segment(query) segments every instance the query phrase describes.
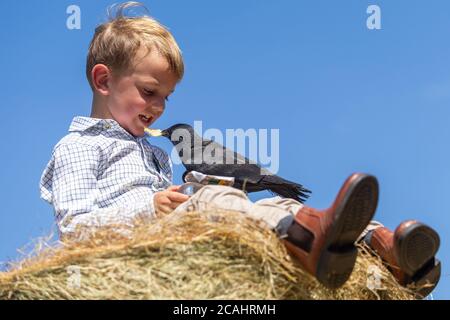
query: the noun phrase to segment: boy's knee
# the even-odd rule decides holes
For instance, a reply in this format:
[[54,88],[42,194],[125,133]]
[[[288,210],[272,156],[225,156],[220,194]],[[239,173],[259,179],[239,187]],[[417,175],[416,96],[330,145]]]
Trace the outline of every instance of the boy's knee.
[[278,196],[275,197],[262,199],[255,202],[255,206],[264,207],[272,207],[280,209],[289,212],[293,215],[296,215],[299,210],[304,206],[303,204],[293,199],[287,198],[282,198]]

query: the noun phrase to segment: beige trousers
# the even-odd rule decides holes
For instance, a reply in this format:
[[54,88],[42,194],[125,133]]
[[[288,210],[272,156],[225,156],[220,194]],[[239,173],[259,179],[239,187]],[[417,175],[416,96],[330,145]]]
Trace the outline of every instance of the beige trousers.
[[182,203],[173,213],[189,211],[222,210],[229,210],[241,212],[256,220],[262,221],[271,229],[275,231],[280,235],[286,234],[288,227],[292,224],[295,214],[304,206],[296,200],[278,197],[266,198],[253,203],[243,191],[229,186],[211,185],[206,185],[189,198],[186,202]]
[[[256,220],[263,221],[268,227],[276,232],[281,237],[285,235],[289,227],[292,223],[296,214],[304,205],[295,200],[278,197],[266,198],[253,203],[243,191],[232,187],[216,185],[206,185],[189,198],[186,202],[182,203],[173,213],[179,213],[189,211],[224,210],[229,210],[241,212]],[[360,239],[370,231],[382,225],[376,221],[372,221],[361,235]]]

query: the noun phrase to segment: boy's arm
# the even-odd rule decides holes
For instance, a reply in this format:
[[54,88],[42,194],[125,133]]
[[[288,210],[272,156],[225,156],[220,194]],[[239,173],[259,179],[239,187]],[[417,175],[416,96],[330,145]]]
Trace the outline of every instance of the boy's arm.
[[101,152],[92,146],[80,144],[62,144],[56,148],[53,156],[54,160],[53,174],[51,180],[52,197],[51,201],[55,209],[56,219],[61,234],[66,234],[75,231],[76,226],[81,225],[91,227],[104,226],[114,224],[131,224],[135,218],[150,218],[154,216],[153,194],[149,201],[132,204],[123,208],[99,208],[97,204],[97,199],[99,192],[97,184],[97,179],[101,165]]

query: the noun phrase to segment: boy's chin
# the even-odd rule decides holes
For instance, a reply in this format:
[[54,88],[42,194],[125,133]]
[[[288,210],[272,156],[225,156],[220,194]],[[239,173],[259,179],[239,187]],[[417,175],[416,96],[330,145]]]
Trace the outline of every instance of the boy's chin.
[[145,135],[145,132],[143,127],[142,129],[135,131],[131,133],[134,137],[141,137]]
[[131,127],[126,128],[126,131],[135,137],[141,137],[145,135],[144,126],[140,127],[135,126],[131,126]]

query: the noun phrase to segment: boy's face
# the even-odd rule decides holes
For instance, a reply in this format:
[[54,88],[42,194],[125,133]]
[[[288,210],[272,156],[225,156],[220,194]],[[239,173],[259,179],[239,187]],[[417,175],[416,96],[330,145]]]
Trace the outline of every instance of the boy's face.
[[174,74],[170,71],[168,61],[156,51],[158,50],[153,50],[145,57],[146,51],[141,49],[137,53],[135,65],[130,70],[111,77],[108,82],[107,106],[109,115],[133,136],[144,136],[144,128],[149,126],[153,123],[161,116],[164,111],[167,98],[174,90],[178,80]]

